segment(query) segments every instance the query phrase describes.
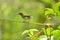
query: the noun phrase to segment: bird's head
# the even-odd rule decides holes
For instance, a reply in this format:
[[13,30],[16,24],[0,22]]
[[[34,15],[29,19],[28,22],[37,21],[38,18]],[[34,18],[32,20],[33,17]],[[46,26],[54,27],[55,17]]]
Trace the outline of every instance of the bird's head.
[[23,15],[23,13],[19,13],[19,15]]

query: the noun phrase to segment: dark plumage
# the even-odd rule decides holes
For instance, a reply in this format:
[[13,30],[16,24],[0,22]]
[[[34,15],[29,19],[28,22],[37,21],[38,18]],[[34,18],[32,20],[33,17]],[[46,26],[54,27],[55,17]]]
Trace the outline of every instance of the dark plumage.
[[30,16],[28,15],[22,14],[24,13],[19,13],[20,16],[24,19],[30,19]]

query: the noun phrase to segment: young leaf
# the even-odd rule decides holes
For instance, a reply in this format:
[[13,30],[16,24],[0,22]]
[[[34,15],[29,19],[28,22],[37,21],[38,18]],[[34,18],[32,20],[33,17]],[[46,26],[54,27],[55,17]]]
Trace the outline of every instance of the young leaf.
[[56,14],[53,9],[49,8],[46,8],[45,11],[45,15],[51,14],[56,15]]
[[53,7],[54,11],[55,11],[58,18],[60,19],[60,2],[56,3]]
[[53,8],[56,12],[60,12],[60,2],[59,2],[55,4]]
[[29,30],[25,30],[22,34],[23,35],[29,32]]

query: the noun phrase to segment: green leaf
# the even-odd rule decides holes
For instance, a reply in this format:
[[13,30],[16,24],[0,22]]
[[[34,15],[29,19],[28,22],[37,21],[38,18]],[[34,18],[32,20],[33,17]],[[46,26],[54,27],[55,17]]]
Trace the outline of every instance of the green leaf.
[[45,34],[49,36],[50,36],[53,29],[52,28],[48,28],[45,30]]
[[36,29],[30,29],[30,31],[39,31]]
[[22,35],[26,34],[26,33],[30,36],[34,34],[34,32],[39,31],[36,29],[31,29],[29,30],[25,30],[22,34]]
[[60,19],[60,2],[56,3],[53,7],[54,11],[56,12],[58,18]]
[[35,34],[33,32],[39,31],[36,29],[31,29],[29,30],[31,35]]
[[60,30],[54,30],[52,33],[54,37],[59,38],[60,38]]
[[60,2],[57,3],[53,6],[55,7],[53,7],[56,12],[60,12],[59,9],[60,11]]
[[25,30],[22,34],[23,35],[29,32],[29,30]]
[[56,14],[53,9],[49,8],[46,8],[45,11],[45,15],[51,14],[56,15]]
[[59,24],[58,29],[60,29],[60,25]]

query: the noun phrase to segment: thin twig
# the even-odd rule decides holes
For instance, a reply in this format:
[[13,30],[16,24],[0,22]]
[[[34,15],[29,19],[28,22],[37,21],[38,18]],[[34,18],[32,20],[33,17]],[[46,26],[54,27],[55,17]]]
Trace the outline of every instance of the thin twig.
[[[12,19],[0,18],[1,21],[5,21],[3,20],[14,22],[18,22],[25,23],[22,21],[14,20]],[[41,23],[29,22],[31,24],[42,25],[46,25],[48,24],[42,23]],[[54,24],[50,24],[48,25],[52,25]]]

